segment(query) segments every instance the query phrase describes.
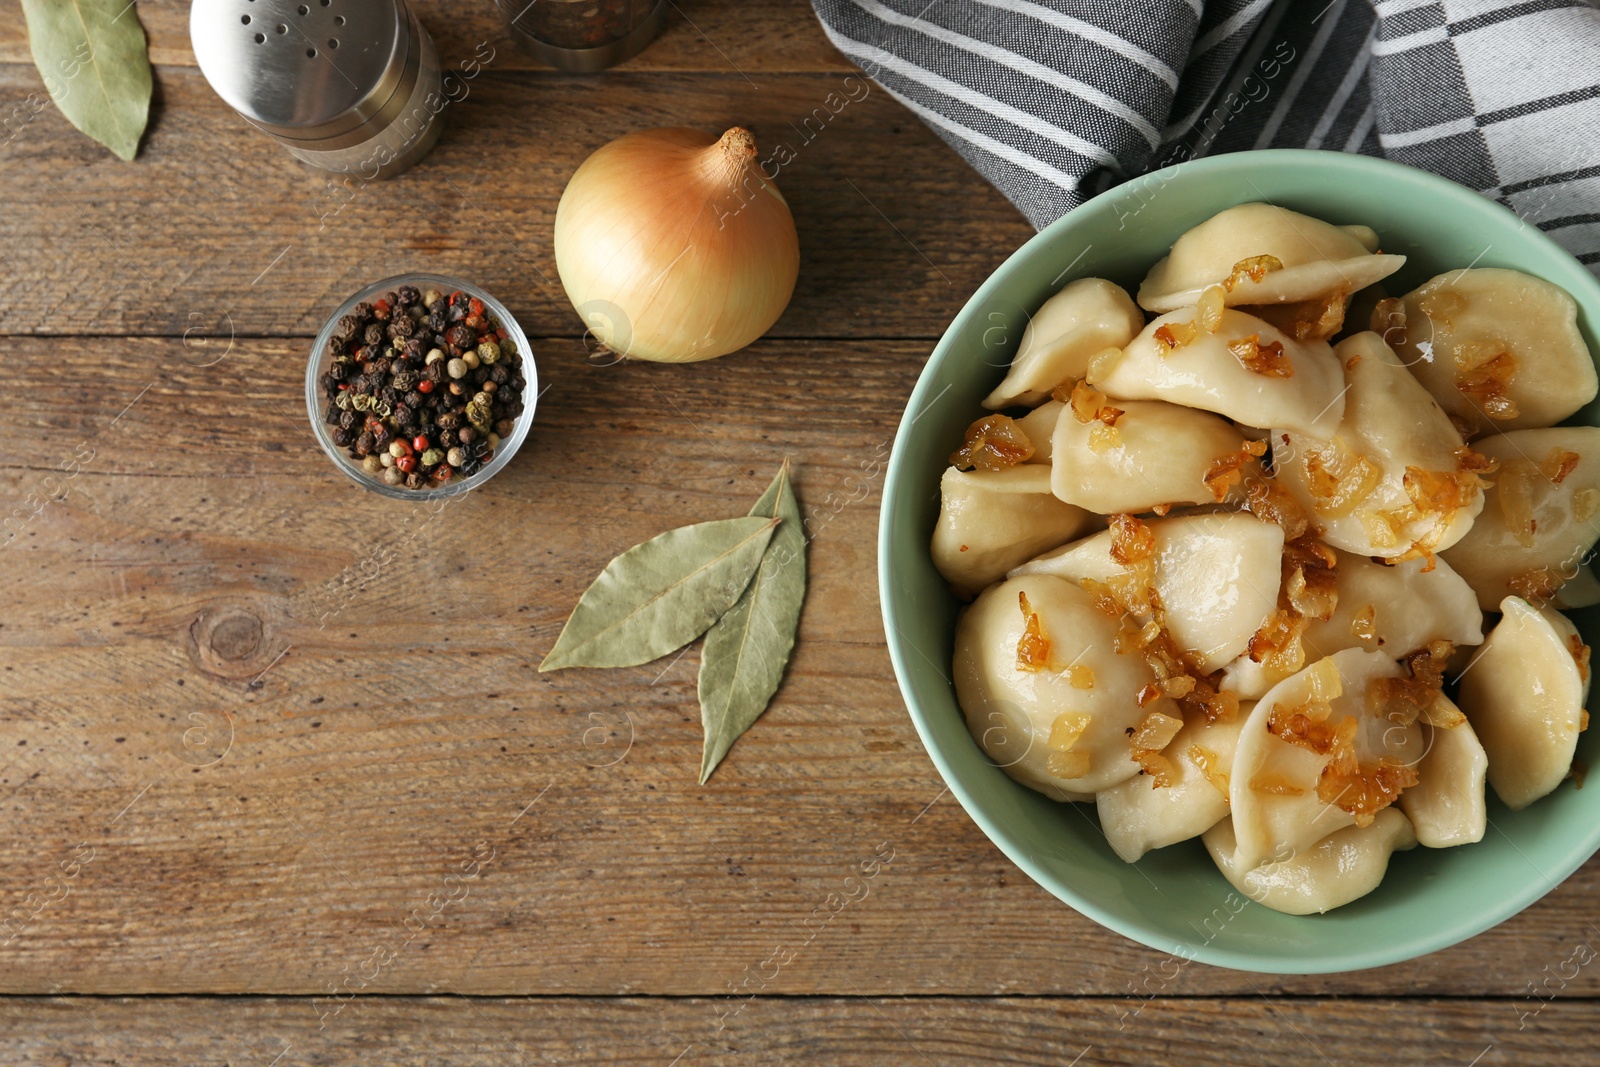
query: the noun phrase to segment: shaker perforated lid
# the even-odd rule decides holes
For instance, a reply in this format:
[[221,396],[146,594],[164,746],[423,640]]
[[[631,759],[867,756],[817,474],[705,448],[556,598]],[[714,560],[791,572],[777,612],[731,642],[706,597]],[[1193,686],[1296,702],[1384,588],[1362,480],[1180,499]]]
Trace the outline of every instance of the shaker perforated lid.
[[358,143],[387,126],[416,82],[419,49],[413,44],[422,32],[402,0],[194,0],[191,9],[191,38],[200,69],[215,91],[244,118],[281,140],[323,149]]

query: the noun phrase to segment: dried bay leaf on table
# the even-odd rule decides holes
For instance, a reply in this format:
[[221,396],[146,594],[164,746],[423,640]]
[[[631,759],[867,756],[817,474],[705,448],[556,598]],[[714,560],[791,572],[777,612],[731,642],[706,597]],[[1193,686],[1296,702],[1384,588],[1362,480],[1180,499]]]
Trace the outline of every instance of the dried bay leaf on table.
[[52,99],[65,117],[77,128],[127,161],[134,158],[148,118],[152,81],[145,36],[131,0],[22,0],[32,55]]
[[751,516],[700,523],[671,530],[632,548],[612,560],[582,595],[553,647],[538,669],[544,671],[574,667],[621,667],[642,664],[674,651],[702,634],[739,599],[758,569],[779,520]]
[[775,479],[750,512],[752,517],[776,517],[782,520],[764,554],[760,567],[740,598],[706,633],[698,682],[705,738],[700,783],[704,784],[736,740],[761,716],[780,684],[793,647],[806,587],[805,534],[787,460]]

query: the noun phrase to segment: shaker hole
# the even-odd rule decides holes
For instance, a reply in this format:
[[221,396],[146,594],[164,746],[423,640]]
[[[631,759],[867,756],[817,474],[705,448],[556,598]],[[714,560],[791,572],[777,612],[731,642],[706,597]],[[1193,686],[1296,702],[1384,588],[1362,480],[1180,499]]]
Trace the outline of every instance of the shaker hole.
[[306,54],[307,58],[315,58],[317,54],[315,47],[307,49]]
[[276,32],[281,35],[286,34],[288,26],[281,24],[276,27]]
[[241,17],[241,23],[245,25],[249,25],[251,21],[251,17],[247,14]]
[[341,15],[337,15],[334,20],[335,24],[341,26],[345,24],[345,18]]
[[339,41],[335,38],[331,38],[327,41],[329,49],[336,49],[339,45]]
[[325,7],[330,6],[330,0],[319,0],[320,6]]
[[261,33],[254,34],[254,39],[257,44],[264,43],[266,39],[265,35]]
[[297,10],[299,14],[303,16],[309,14],[309,7],[303,4],[298,6]]

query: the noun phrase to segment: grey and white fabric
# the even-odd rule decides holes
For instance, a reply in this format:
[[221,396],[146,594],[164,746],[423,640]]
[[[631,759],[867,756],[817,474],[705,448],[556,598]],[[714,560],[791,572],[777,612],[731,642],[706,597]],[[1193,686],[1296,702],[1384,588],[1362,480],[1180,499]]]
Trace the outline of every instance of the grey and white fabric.
[[1094,194],[1131,177],[1197,156],[1249,148],[1307,147],[1381,155],[1443,175],[1506,204],[1600,271],[1600,0],[832,0],[812,0],[826,31],[836,45],[999,187],[1036,226],[1043,226]]

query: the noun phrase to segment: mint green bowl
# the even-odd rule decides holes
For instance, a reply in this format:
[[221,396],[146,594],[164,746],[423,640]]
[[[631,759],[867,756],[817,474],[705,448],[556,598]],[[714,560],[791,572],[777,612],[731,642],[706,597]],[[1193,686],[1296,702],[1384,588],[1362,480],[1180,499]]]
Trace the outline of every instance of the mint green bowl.
[[[1534,227],[1499,205],[1439,177],[1378,159],[1327,152],[1276,150],[1232,154],[1189,162],[1105,193],[1043,230],[1006,261],[969,300],[935,348],[910,398],[889,463],[880,523],[880,589],[888,646],[903,696],[924,744],[954,795],[989,838],[1034,880],[1088,918],[1154,949],[1220,966],[1272,973],[1326,973],[1397,963],[1458,943],[1512,916],[1554,888],[1600,847],[1600,786],[1577,790],[1569,783],[1524,811],[1511,813],[1491,795],[1488,832],[1478,845],[1397,853],[1380,888],[1363,899],[1322,916],[1294,917],[1241,901],[1196,840],[1155,851],[1134,866],[1117,859],[1102,836],[1092,805],[1056,803],[1014,782],[987,760],[966,730],[949,678],[957,603],[932,565],[928,548],[939,507],[939,477],[967,425],[982,413],[978,402],[1002,377],[1031,312],[1072,277],[1102,276],[1132,289],[1181,233],[1226,207],[1264,200],[1340,224],[1361,223],[1377,229],[1385,251],[1410,257],[1389,288],[1398,294],[1445,270],[1473,265],[1514,268],[1552,281],[1574,296],[1590,350],[1600,352],[1600,284],[1582,265]],[[1588,644],[1600,644],[1600,611],[1573,615]],[[1593,767],[1600,758],[1600,730],[1580,739],[1578,758]],[[1571,420],[1600,426],[1600,401]]]

